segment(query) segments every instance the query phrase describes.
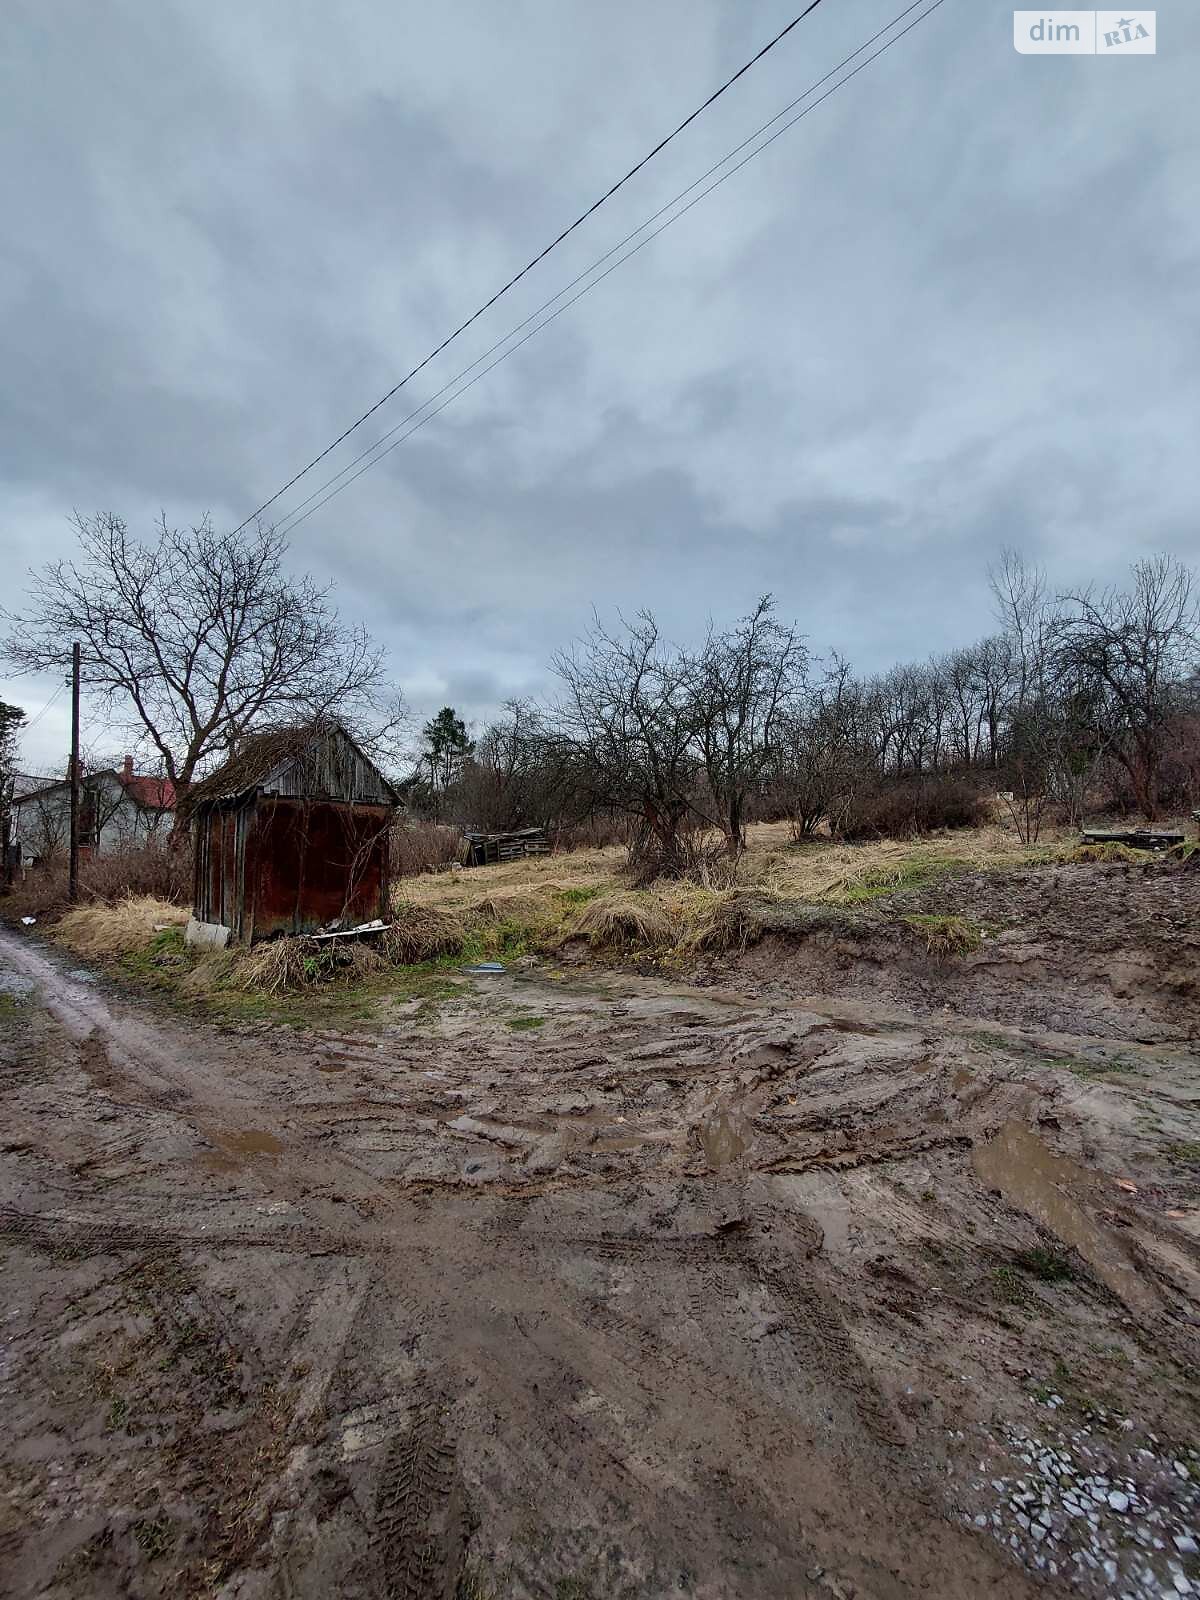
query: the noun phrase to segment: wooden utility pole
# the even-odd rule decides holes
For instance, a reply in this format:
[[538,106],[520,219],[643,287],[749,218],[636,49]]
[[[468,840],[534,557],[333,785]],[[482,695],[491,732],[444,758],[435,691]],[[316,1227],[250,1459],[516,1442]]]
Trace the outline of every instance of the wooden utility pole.
[[80,678],[81,646],[76,641],[72,648],[72,712],[70,768],[70,831],[69,854],[69,900],[73,902],[78,899],[78,863],[79,841],[80,785],[79,756],[80,705]]

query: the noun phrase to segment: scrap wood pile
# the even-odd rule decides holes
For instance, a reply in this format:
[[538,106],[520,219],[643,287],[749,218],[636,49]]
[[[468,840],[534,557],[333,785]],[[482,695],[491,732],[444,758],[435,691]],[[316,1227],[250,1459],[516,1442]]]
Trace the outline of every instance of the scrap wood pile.
[[478,866],[550,854],[550,843],[545,827],[532,827],[515,831],[499,833],[469,832],[465,833],[467,866]]

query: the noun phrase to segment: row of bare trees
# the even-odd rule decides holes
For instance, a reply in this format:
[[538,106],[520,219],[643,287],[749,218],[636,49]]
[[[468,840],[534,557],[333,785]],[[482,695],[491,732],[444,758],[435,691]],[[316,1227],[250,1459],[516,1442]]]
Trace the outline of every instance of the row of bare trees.
[[973,820],[981,793],[1004,794],[1022,838],[1035,839],[1049,811],[1076,825],[1091,806],[1136,810],[1153,820],[1166,804],[1191,805],[1200,797],[1200,618],[1194,581],[1188,569],[1166,555],[1136,563],[1126,585],[1052,593],[1042,572],[1008,552],[990,575],[998,629],[972,646],[871,677],[857,677],[843,656],[814,660],[796,629],[779,621],[770,597],[727,629],[711,626],[698,649],[672,646],[649,611],[611,627],[600,624],[553,662],[561,691],[546,708],[515,701],[474,741],[441,813],[495,828],[601,812],[627,818],[635,855],[648,872],[685,872],[716,836],[727,855],[742,850],[749,815],[787,816],[798,838],[821,828],[851,834]]
[[[1074,822],[1098,799],[1156,818],[1163,806],[1195,802],[1200,781],[1200,616],[1193,574],[1169,555],[1138,562],[1124,585],[1052,592],[1043,574],[1010,552],[991,574],[998,627],[975,645],[871,677],[857,676],[844,658],[814,659],[796,628],[781,621],[769,596],[731,625],[710,624],[699,645],[671,644],[649,611],[592,630],[552,662],[560,690],[544,707],[515,701],[474,739],[449,706],[427,724],[409,800],[442,819],[498,828],[602,816],[624,818],[646,872],[685,872],[713,845],[736,859],[751,815],[787,816],[799,837],[822,826],[847,835],[971,819],[973,794],[1007,793],[1022,836],[1034,839],[1050,806]],[[189,784],[256,726],[334,716],[385,759],[403,733],[402,702],[387,677],[383,654],[362,628],[342,624],[325,587],[287,573],[286,543],[273,529],[223,535],[207,524],[180,531],[161,521],[148,540],[136,540],[117,516],[76,518],[77,553],[35,574],[28,609],[14,616],[3,653],[17,669],[54,673],[74,639],[82,640],[86,694],[108,703],[115,726],[132,726],[186,804]]]

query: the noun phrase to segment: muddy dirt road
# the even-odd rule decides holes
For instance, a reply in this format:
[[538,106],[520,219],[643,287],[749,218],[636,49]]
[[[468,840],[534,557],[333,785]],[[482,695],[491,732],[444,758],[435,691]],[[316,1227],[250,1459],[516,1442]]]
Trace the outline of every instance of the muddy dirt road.
[[852,1001],[789,1003],[641,980],[538,971],[470,982],[432,1017],[401,1007],[383,1026],[352,1033],[223,1032],[124,1001],[31,942],[0,934],[0,1269],[2,1276],[0,1591],[11,1596],[588,1597],[1171,1595],[1198,1592],[1197,1305],[1200,1300],[1200,1068],[1185,1046],[1053,1035]]

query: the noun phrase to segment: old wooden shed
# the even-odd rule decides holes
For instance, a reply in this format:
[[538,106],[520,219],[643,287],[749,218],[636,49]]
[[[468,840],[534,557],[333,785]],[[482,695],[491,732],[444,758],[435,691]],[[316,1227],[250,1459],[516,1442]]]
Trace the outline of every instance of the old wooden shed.
[[332,722],[268,730],[246,737],[227,762],[191,788],[188,798],[195,841],[194,922],[198,936],[249,943],[275,934],[311,932],[329,925],[352,926],[387,914],[390,831],[397,793],[344,728]]

